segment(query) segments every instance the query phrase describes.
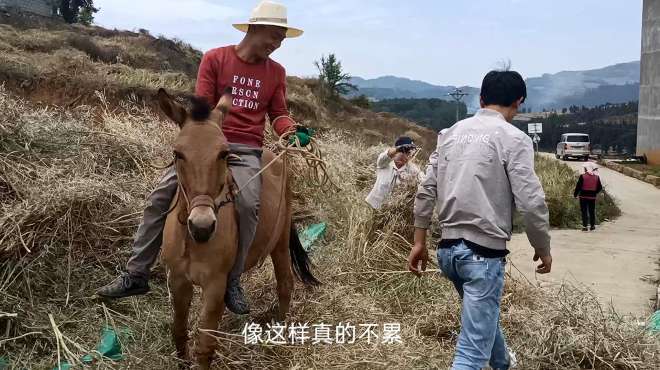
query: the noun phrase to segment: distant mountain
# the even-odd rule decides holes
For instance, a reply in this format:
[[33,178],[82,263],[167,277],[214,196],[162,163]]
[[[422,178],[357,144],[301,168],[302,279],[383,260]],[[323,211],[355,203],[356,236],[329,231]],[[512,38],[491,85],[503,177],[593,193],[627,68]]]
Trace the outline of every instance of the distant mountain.
[[583,92],[572,95],[559,98],[555,101],[544,106],[547,110],[554,109],[558,110],[565,107],[576,106],[595,107],[607,103],[615,104],[639,101],[640,83],[631,83],[623,85],[604,85],[589,89]]
[[[618,103],[639,100],[640,61],[628,62],[597,69],[582,71],[565,71],[553,74],[545,74],[540,77],[528,78],[527,83],[529,96],[525,106],[535,111],[559,109],[573,105],[595,106],[607,103]],[[440,86],[416,80],[392,76],[385,76],[374,79],[366,79],[355,77],[350,81],[359,88],[358,94],[364,94],[371,98],[378,100],[400,98],[415,98],[419,99],[436,98],[447,100],[451,99],[447,94],[455,90],[456,86]],[[479,88],[464,86],[459,88],[470,95],[465,100],[469,112],[473,112],[479,108]]]
[[541,77],[529,78],[527,82],[529,98],[527,105],[537,110],[544,109],[557,109],[572,105],[579,105],[594,106],[606,103],[620,103],[639,99],[640,65],[639,61],[618,64],[599,69],[583,71],[566,71],[553,74],[545,74]]
[[[446,100],[451,100],[448,94],[456,90],[457,86],[438,86],[426,82],[393,76],[386,76],[373,79],[366,79],[355,77],[350,81],[360,89],[356,94],[363,94],[369,97],[377,100],[403,98],[428,99],[436,98]],[[464,101],[468,107],[468,111],[476,111],[479,107],[479,89],[467,86],[459,87],[466,93],[470,94]]]

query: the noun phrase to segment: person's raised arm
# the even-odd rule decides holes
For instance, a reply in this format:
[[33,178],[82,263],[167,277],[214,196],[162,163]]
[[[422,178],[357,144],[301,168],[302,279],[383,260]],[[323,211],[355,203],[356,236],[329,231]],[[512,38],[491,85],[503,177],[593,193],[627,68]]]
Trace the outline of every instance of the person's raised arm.
[[383,169],[387,167],[391,162],[396,152],[396,148],[390,148],[380,154],[379,155],[377,159],[376,166],[379,169]]

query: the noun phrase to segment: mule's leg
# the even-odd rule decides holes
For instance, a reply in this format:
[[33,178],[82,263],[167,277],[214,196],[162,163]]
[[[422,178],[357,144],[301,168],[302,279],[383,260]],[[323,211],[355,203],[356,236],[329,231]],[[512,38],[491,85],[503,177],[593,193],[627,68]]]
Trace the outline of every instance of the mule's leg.
[[278,307],[276,319],[278,322],[282,322],[286,320],[286,316],[289,311],[292,292],[294,285],[294,278],[292,270],[290,253],[289,250],[289,232],[285,232],[282,239],[271,253],[271,257],[273,264],[277,282],[278,303]]
[[193,286],[191,281],[183,273],[168,272],[168,283],[171,293],[171,297],[174,316],[173,337],[178,357],[183,360],[189,360],[187,345],[189,339],[188,334],[188,321],[190,306],[193,295]]
[[209,369],[217,343],[216,339],[211,335],[214,333],[207,333],[204,331],[216,331],[225,308],[224,299],[227,278],[224,274],[219,282],[214,282],[214,284],[203,287],[202,300],[202,311],[198,327],[200,331],[197,345],[195,350],[198,363],[201,369]]

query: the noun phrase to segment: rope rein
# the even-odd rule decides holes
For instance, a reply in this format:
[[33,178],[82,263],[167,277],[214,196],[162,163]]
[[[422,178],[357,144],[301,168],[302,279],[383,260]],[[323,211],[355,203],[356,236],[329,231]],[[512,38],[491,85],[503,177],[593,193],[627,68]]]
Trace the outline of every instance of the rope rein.
[[274,144],[275,152],[279,152],[279,154],[246,182],[235,194],[238,194],[250,183],[264,172],[283,156],[286,162],[287,158],[284,156],[288,154],[293,154],[301,156],[305,161],[309,169],[306,177],[313,185],[318,187],[323,190],[338,191],[339,189],[331,179],[327,170],[327,165],[317,144],[316,139],[312,138],[309,144],[305,147],[302,146],[298,137],[294,136],[294,143],[288,143],[284,137],[280,137],[278,141]]

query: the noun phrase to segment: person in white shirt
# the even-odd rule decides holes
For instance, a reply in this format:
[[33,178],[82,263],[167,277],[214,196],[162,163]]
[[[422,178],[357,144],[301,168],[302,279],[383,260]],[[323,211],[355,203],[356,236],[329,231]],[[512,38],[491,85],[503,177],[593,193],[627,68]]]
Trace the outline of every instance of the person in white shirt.
[[377,160],[376,167],[377,178],[373,188],[365,200],[373,209],[380,209],[387,199],[395,187],[402,183],[410,181],[418,182],[422,180],[424,174],[417,165],[409,162],[417,148],[411,138],[407,137],[400,137],[396,142],[394,148],[389,148],[380,154]]

